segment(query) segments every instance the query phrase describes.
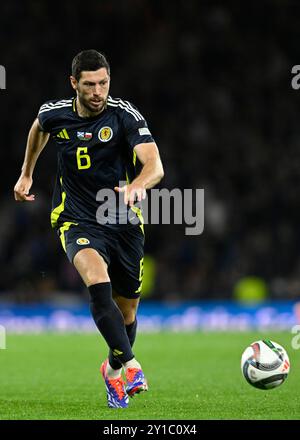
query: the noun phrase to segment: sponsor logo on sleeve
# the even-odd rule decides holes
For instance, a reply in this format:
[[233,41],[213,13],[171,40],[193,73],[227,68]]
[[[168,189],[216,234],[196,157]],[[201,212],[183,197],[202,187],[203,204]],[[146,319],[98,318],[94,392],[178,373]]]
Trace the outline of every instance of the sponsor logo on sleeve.
[[146,127],[142,127],[144,128],[139,128],[138,130],[140,135],[142,136],[143,135],[151,135],[151,134],[148,128]]

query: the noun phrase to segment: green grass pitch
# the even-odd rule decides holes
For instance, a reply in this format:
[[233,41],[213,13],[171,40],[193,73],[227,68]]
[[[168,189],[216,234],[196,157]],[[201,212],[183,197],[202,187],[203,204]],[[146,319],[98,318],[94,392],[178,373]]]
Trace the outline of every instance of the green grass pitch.
[[[69,334],[7,335],[7,349],[0,351],[0,419],[87,419],[122,420],[139,419],[143,420],[176,419],[300,419],[300,352],[291,348],[292,335],[288,333],[174,333],[164,332],[152,334],[139,334],[134,350],[143,367],[149,382],[149,391],[131,399],[129,408],[116,410],[107,408],[105,389],[99,371],[99,365],[106,355],[105,344],[97,334]],[[240,356],[247,344],[267,336],[284,346],[289,354],[291,362],[291,372],[286,382],[279,388],[267,391],[253,389],[242,377],[240,369]]]

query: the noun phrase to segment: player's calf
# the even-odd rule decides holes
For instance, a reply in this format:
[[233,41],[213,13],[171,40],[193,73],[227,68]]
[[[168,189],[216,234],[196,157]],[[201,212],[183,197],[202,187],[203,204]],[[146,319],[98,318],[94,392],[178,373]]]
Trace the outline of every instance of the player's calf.
[[100,283],[89,287],[89,291],[91,296],[90,309],[95,322],[100,332],[106,341],[114,356],[123,364],[134,357],[126,331],[123,317],[115,302],[113,301],[111,291],[111,283]]

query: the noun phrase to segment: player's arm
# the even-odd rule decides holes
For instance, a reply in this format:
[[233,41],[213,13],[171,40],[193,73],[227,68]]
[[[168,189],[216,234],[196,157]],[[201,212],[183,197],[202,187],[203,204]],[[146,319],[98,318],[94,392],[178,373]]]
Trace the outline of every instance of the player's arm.
[[124,202],[132,207],[136,198],[139,202],[146,197],[146,189],[150,189],[160,182],[164,175],[164,172],[158,149],[155,142],[151,142],[147,143],[142,143],[135,146],[134,150],[140,162],[142,163],[143,167],[140,173],[130,184],[121,188],[117,187],[114,189],[119,192],[124,192]]
[[24,162],[23,162],[21,174],[14,188],[14,196],[16,201],[34,201],[35,197],[33,194],[29,195],[29,191],[32,185],[32,177],[35,166],[38,158],[41,152],[45,146],[49,138],[50,134],[42,130],[38,120],[36,118],[29,132],[25,154]]

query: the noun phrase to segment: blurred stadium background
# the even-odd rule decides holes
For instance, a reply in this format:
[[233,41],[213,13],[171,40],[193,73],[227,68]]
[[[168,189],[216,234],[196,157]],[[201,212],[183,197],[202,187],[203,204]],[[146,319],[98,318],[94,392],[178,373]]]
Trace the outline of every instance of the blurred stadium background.
[[[99,385],[98,365],[107,352],[90,316],[88,292],[67,259],[50,224],[50,207],[56,169],[55,145],[50,142],[40,157],[34,176],[33,192],[37,195],[34,203],[17,204],[12,197],[23,159],[27,133],[40,105],[47,100],[72,96],[69,79],[71,60],[81,49],[94,48],[104,52],[111,63],[112,76],[111,95],[131,100],[143,113],[159,146],[166,174],[160,186],[168,188],[205,188],[205,232],[198,236],[185,236],[184,225],[146,225],[146,248],[144,290],[138,316],[139,332],[135,347],[151,384],[149,393],[134,401],[126,413],[126,418],[268,418],[299,418],[299,351],[291,349],[291,327],[300,322],[300,209],[300,132],[299,128],[300,92],[291,88],[292,67],[300,62],[299,35],[299,2],[290,0],[234,1],[175,0],[171,1],[139,0],[50,2],[30,0],[23,2],[12,0],[0,6],[0,64],[6,67],[7,90],[0,90],[1,163],[0,222],[0,348],[4,348],[3,326],[7,334],[7,350],[0,350],[0,419],[111,418],[112,414],[106,408],[104,387]],[[284,346],[290,354],[292,371],[287,383],[274,392],[263,392],[252,389],[242,378],[239,367],[240,355],[248,343],[267,336]],[[184,374],[185,387],[178,387]],[[114,413],[112,417],[123,418],[124,414]]]
[[47,99],[72,96],[68,78],[72,57],[82,49],[94,48],[104,52],[110,61],[112,70],[111,95],[125,97],[137,105],[147,119],[160,149],[165,171],[162,187],[170,188],[205,188],[205,230],[201,236],[185,236],[183,226],[146,226],[146,251],[144,291],[139,317],[141,330],[179,329],[238,329],[265,328],[288,329],[300,320],[300,228],[299,117],[300,105],[299,92],[291,88],[292,66],[300,62],[298,12],[298,2],[274,0],[249,3],[188,0],[168,1],[131,0],[103,1],[85,3],[77,1],[60,3],[31,1],[23,2],[9,1],[1,5],[0,28],[0,63],[6,67],[7,89],[1,91],[1,140],[0,267],[0,323],[10,331],[39,331],[44,329],[94,331],[94,325],[89,315],[87,290],[65,256],[49,222],[50,204],[56,169],[55,145],[50,142],[40,158],[34,176],[33,192],[37,195],[35,203],[15,204],[12,191],[22,164],[27,133],[40,105]]

